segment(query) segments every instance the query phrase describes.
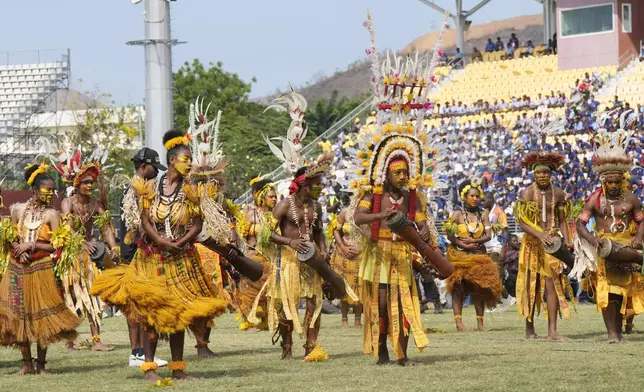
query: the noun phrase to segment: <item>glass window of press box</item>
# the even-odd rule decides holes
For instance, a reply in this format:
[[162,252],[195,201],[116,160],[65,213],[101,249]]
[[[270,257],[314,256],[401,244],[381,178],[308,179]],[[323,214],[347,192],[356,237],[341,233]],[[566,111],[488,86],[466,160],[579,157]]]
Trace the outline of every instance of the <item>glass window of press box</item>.
[[603,4],[601,5],[582,7],[571,9],[561,11],[561,37],[567,37],[581,35],[592,34],[613,31],[613,4]]

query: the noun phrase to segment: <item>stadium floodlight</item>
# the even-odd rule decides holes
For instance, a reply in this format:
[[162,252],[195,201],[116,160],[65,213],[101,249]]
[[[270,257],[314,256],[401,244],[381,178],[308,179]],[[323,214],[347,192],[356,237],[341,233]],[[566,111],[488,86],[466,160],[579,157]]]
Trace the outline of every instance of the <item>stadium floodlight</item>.
[[136,4],[140,3],[140,2],[144,0],[131,0],[131,1],[133,5]]

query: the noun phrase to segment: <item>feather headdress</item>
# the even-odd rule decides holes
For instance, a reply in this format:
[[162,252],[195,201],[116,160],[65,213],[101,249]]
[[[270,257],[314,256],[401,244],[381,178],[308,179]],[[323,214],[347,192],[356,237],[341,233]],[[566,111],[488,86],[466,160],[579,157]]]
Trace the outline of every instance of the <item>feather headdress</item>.
[[285,169],[294,174],[300,167],[304,166],[305,162],[301,155],[302,143],[307,133],[307,126],[304,118],[307,107],[307,102],[305,98],[290,87],[290,92],[275,99],[268,105],[264,112],[270,109],[280,112],[288,112],[291,118],[291,122],[287,131],[286,138],[282,137],[272,138],[272,140],[277,140],[282,142],[282,148],[277,147],[266,135],[262,136],[272,152],[282,163]]
[[57,156],[50,156],[52,166],[61,176],[64,181],[71,184],[75,187],[79,186],[81,180],[89,175],[96,181],[104,169],[109,167],[104,165],[107,160],[109,154],[109,150],[98,147],[87,158],[83,158],[80,145],[75,150],[69,151],[65,151],[64,147],[59,151]]
[[191,172],[191,176],[196,177],[207,177],[216,175],[222,172],[226,164],[223,160],[224,157],[219,140],[219,129],[222,111],[218,111],[216,119],[210,122],[207,116],[211,103],[209,103],[205,110],[203,109],[204,99],[197,97],[196,101],[190,105],[189,122],[189,128],[187,132],[189,136],[191,152],[194,158],[194,164]]
[[609,132],[605,129],[601,129],[595,136],[593,140],[595,144],[595,153],[592,159],[592,164],[594,169],[600,176],[612,173],[626,173],[630,172],[633,166],[633,160],[626,154],[626,149],[631,139],[631,134],[623,129],[613,132]]

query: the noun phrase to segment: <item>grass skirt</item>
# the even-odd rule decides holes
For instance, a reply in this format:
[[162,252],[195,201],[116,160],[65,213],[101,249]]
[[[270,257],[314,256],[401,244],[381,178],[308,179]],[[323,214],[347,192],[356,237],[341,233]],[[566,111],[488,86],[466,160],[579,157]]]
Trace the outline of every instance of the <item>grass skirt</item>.
[[92,289],[92,294],[98,295],[106,302],[123,307],[125,314],[132,320],[153,328],[159,333],[172,333],[181,331],[201,318],[210,319],[224,313],[228,305],[225,300],[218,298],[210,280],[204,273],[201,267],[197,252],[191,251],[163,259],[159,253],[147,253],[139,248],[130,265],[107,270],[97,278]]
[[90,291],[96,278],[102,273],[91,260],[87,251],[83,250],[80,254],[78,259],[69,270],[64,275],[62,281],[63,281],[64,295],[67,306],[79,316],[89,317],[98,325],[100,325],[103,311],[105,306],[97,296],[91,296]]
[[[609,294],[619,295],[623,297],[620,311],[624,316],[628,312],[634,314],[639,314],[644,313],[644,282],[641,273],[635,272],[625,271],[613,268],[607,268],[605,260],[597,257],[597,271],[591,273],[590,278],[595,294],[597,311],[601,311],[609,305]],[[625,246],[630,246],[633,236],[627,232],[616,234],[604,233],[603,238],[609,239],[615,243]]]
[[453,246],[449,246],[447,252],[447,259],[455,266],[455,272],[446,280],[447,292],[453,293],[455,284],[461,283],[465,292],[465,295],[474,294],[481,296],[486,307],[490,309],[496,307],[502,293],[502,284],[499,276],[498,267],[491,257],[486,254],[474,254],[459,250]]
[[[359,273],[361,280],[360,300],[363,305],[365,319],[363,341],[363,354],[377,356],[379,335],[386,332],[393,345],[393,349],[397,359],[403,359],[405,355],[399,340],[399,335],[401,331],[406,335],[412,334],[416,347],[420,351],[429,344],[429,340],[425,334],[422,325],[416,280],[413,278],[412,261],[415,252],[407,242],[396,242],[381,240],[376,243],[372,243],[362,252]],[[387,284],[387,307],[388,325],[383,325],[384,315],[380,315],[379,300],[380,284]]]
[[17,263],[12,260],[9,265],[6,273],[0,284],[0,345],[16,345],[36,343],[43,347],[58,341],[67,341],[75,339],[77,334],[75,330],[82,321],[66,306],[57,285],[53,269],[54,263],[49,257],[45,257],[26,265]]
[[[574,297],[569,281],[563,271],[563,262],[546,253],[540,240],[525,233],[524,235],[519,255],[519,269],[516,282],[517,310],[519,316],[531,321],[533,312],[541,312],[541,306],[545,301],[545,283],[544,278],[552,278],[558,299],[561,316],[572,318],[566,296],[567,289],[574,302]],[[544,315],[548,319],[547,306],[544,306]]]
[[[331,268],[343,277],[354,292],[359,294],[359,279],[358,275],[359,265],[359,255],[354,259],[349,259],[336,247],[331,258]],[[344,301],[353,305],[358,304],[361,302],[352,300],[349,296]]]
[[267,308],[267,301],[265,293],[260,294],[261,291],[268,279],[271,268],[271,261],[262,254],[252,255],[252,259],[262,264],[263,270],[265,272],[259,280],[254,282],[243,276],[240,280],[238,287],[238,304],[239,310],[247,320],[256,298],[259,294],[261,296],[257,302],[258,306],[255,316],[261,319],[266,319],[265,311]]

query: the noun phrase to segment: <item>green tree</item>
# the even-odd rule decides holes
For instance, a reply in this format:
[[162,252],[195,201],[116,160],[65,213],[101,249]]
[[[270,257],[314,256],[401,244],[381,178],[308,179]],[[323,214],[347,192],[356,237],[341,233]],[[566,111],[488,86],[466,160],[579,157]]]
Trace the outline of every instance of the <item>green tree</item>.
[[309,126],[309,131],[317,137],[329,129],[335,123],[341,119],[355,108],[361,104],[362,100],[358,99],[349,99],[345,97],[338,99],[338,92],[334,90],[330,98],[318,100],[314,105],[310,106],[307,115],[307,119]]

